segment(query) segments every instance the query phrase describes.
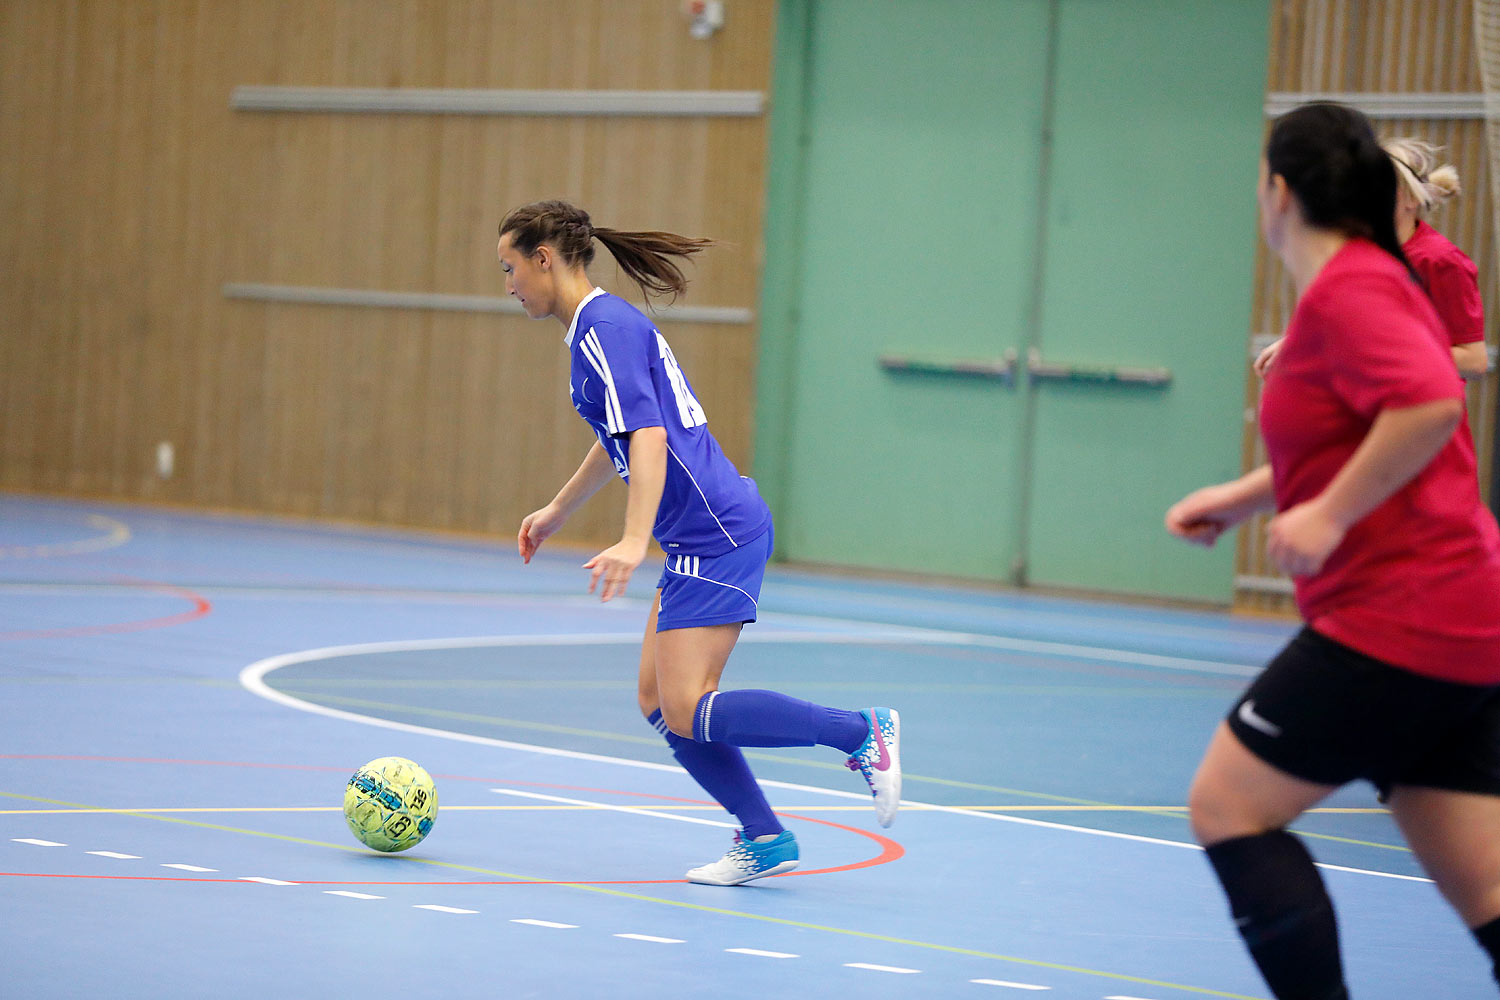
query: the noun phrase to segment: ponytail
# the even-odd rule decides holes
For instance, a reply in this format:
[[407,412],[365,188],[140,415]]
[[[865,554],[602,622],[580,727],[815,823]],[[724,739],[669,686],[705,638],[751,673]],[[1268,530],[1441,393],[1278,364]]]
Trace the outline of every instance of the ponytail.
[[1282,176],[1298,200],[1307,224],[1349,236],[1370,239],[1412,271],[1396,234],[1395,217],[1397,170],[1390,156],[1382,149],[1366,116],[1351,107],[1333,102],[1315,102],[1299,106],[1276,120],[1267,143],[1266,156],[1269,173]]
[[622,231],[600,227],[593,229],[593,236],[601,242],[628,276],[638,284],[646,296],[672,294],[673,299],[686,292],[687,280],[673,257],[685,259],[713,245],[715,241],[703,238],[692,238],[661,231]]
[[587,267],[594,259],[593,239],[597,239],[611,254],[624,272],[639,286],[646,297],[671,294],[674,299],[686,291],[687,280],[679,266],[672,258],[688,258],[715,244],[711,239],[686,237],[663,231],[625,231],[593,226],[587,213],[564,201],[552,200],[535,203],[512,210],[500,224],[500,235],[512,234],[512,246],[529,257],[543,243],[553,248],[568,266]]
[[1422,140],[1410,138],[1394,138],[1383,143],[1383,147],[1396,165],[1399,180],[1413,198],[1421,212],[1426,212],[1450,198],[1462,194],[1458,170],[1450,164],[1440,164],[1440,148]]

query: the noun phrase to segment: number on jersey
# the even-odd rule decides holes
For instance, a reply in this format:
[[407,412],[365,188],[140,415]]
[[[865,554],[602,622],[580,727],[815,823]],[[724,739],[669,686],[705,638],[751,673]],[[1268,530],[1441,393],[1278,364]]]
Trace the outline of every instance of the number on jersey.
[[707,417],[698,400],[694,397],[680,368],[676,361],[666,340],[658,331],[656,336],[661,358],[674,393],[680,418],[684,427],[689,428],[706,424]]

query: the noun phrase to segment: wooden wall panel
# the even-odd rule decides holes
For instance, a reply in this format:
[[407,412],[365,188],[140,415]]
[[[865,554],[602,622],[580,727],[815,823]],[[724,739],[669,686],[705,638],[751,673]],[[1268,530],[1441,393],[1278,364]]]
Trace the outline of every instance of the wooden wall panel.
[[[1482,89],[1475,52],[1471,0],[1275,0],[1271,5],[1271,49],[1267,91],[1303,93],[1479,93]],[[1484,124],[1481,119],[1382,119],[1374,122],[1381,136],[1415,136],[1445,147],[1444,160],[1458,167],[1464,193],[1435,211],[1428,220],[1475,260],[1486,310],[1487,341],[1494,345],[1500,314],[1500,257],[1497,251]],[[1257,260],[1253,336],[1277,335],[1288,321],[1296,296],[1280,262],[1261,245]],[[1469,412],[1480,461],[1480,481],[1487,491],[1496,422],[1497,375],[1493,370],[1486,378],[1470,381]],[[1240,534],[1238,573],[1288,585],[1265,559],[1265,519],[1258,519]],[[1235,600],[1241,608],[1282,612],[1293,607],[1287,595],[1243,587]],[[1246,419],[1245,468],[1265,461],[1254,421]],[[1258,403],[1259,383],[1247,366],[1246,417],[1252,417]]]
[[[738,0],[723,31],[707,43],[690,39],[678,0],[444,0],[0,0],[0,340],[0,487],[506,533],[570,475],[592,440],[566,400],[567,358],[558,325],[504,315],[263,303],[223,298],[224,283],[246,282],[503,296],[493,252],[497,223],[507,208],[543,197],[569,197],[614,228],[665,228],[723,240],[693,270],[688,303],[754,309],[758,288],[765,179],[765,118],[553,117],[245,112],[229,108],[236,86],[769,91],[774,0]],[[726,452],[747,467],[752,451],[754,325],[663,324],[704,399]],[[598,543],[618,533],[623,490],[580,513],[566,538]],[[592,275],[612,291],[631,292],[603,251]],[[178,466],[169,480],[155,475],[155,446],[172,442]]]

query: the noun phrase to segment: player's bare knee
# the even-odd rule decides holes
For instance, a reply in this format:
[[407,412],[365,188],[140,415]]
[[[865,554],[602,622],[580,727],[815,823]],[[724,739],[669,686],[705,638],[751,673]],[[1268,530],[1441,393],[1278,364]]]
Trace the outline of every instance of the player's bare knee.
[[1208,782],[1196,780],[1190,788],[1188,799],[1188,811],[1191,830],[1198,844],[1206,846],[1254,831],[1244,829],[1245,824],[1236,813],[1231,798]]
[[672,707],[668,701],[662,704],[663,720],[671,731],[675,734],[686,739],[694,739],[693,724],[695,706],[689,706],[684,709],[680,706]]
[[672,732],[684,738],[693,739],[694,718],[697,706],[697,700],[674,696],[669,692],[663,692],[660,700],[660,704],[663,720]]

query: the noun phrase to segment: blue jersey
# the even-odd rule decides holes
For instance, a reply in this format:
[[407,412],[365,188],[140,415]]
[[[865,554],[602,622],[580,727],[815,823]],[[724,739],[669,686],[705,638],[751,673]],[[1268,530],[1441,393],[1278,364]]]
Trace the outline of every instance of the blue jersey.
[[664,489],[652,532],[667,554],[720,555],[758,537],[771,525],[771,514],[752,480],[740,475],[707,428],[707,418],[665,340],[645,315],[624,300],[596,288],[579,306],[565,339],[571,352],[570,393],[574,407],[595,432],[622,479],[629,482],[629,433],[645,427],[664,427],[668,451]]

